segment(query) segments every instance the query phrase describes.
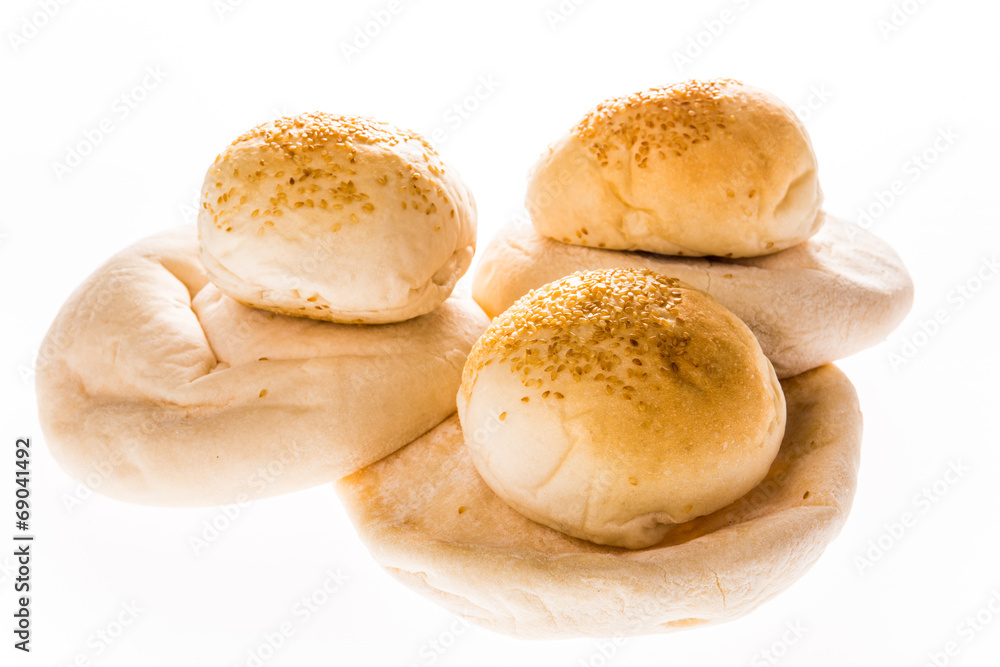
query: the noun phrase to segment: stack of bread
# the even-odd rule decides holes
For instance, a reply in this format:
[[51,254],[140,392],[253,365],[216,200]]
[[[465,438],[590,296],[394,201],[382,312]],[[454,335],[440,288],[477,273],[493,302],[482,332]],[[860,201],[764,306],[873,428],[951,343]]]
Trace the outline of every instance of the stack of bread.
[[731,81],[694,81],[603,102],[546,151],[529,178],[527,206],[533,226],[518,222],[502,230],[483,253],[472,294],[494,320],[466,362],[456,415],[401,451],[337,483],[361,536],[388,572],[458,614],[498,631],[525,637],[609,636],[663,632],[738,618],[790,585],[813,564],[845,522],[855,492],[862,419],[855,390],[831,362],[881,340],[905,316],[912,299],[912,283],[897,255],[878,238],[824,214],[816,161],[807,133],[792,111],[772,95]]
[[534,226],[518,219],[507,225],[483,252],[474,281],[473,296],[493,318],[526,292],[575,271],[619,267],[648,268],[680,279],[710,294],[749,325],[780,377],[788,377],[853,354],[884,339],[906,315],[912,302],[912,282],[896,252],[873,234],[824,212],[816,158],[806,130],[793,111],[769,93],[731,80],[691,81],[607,101],[597,106],[543,155],[530,176],[526,206]]
[[472,297],[451,294],[474,254],[476,206],[459,177],[421,137],[369,119],[310,114],[265,123],[240,137],[217,158],[206,175],[198,227],[154,236],[114,256],[73,294],[58,315],[40,352],[37,381],[40,418],[50,449],[68,473],[102,494],[143,504],[201,505],[259,498],[333,481],[364,542],[388,572],[459,615],[501,632],[528,637],[603,636],[661,632],[738,618],[787,587],[810,567],[842,527],[854,496],[862,420],[854,388],[830,362],[879,341],[909,309],[913,286],[899,258],[877,238],[824,214],[813,148],[799,119],[774,96],[732,81],[690,82],[604,102],[544,154],[529,181],[530,221],[506,227],[488,248],[475,276]]
[[489,321],[470,297],[450,294],[469,266],[475,248],[476,212],[473,198],[459,177],[420,136],[371,119],[315,113],[270,121],[242,135],[214,160],[205,178],[197,230],[186,227],[148,238],[116,255],[86,280],[62,307],[41,348],[36,383],[41,423],[51,452],[68,473],[97,492],[122,500],[159,505],[211,505],[265,497],[326,483],[376,461],[421,435],[453,412],[465,357]]

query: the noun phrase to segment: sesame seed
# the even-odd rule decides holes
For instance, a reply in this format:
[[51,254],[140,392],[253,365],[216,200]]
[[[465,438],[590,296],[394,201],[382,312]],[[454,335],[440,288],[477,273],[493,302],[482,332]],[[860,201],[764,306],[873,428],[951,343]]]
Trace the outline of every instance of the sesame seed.
[[[227,180],[213,180],[216,189],[210,200],[204,193],[203,206],[208,209],[213,200],[219,208],[214,215],[225,215],[236,210],[237,197],[241,206],[250,203],[251,217],[283,214],[278,205],[284,204],[291,210],[314,206],[329,211],[331,216],[345,216],[357,223],[356,214],[350,212],[352,205],[358,205],[363,212],[372,213],[375,207],[368,192],[362,190],[370,181],[354,181],[351,177],[358,173],[348,166],[361,159],[363,146],[380,146],[386,149],[406,145],[407,150],[395,153],[399,165],[405,165],[413,196],[425,203],[421,208],[429,216],[438,210],[437,204],[450,202],[438,177],[446,171],[437,151],[418,134],[369,118],[312,112],[268,121],[242,134],[215,160],[219,163],[230,161],[228,170],[225,164],[216,164],[213,174],[239,177],[240,169],[231,167],[250,154],[257,162],[258,168],[247,170],[244,180],[255,185],[251,193],[237,192],[234,186],[223,192]],[[393,171],[374,177],[375,184],[386,187]],[[404,179],[403,169],[396,169],[396,173]],[[311,198],[311,194],[323,192],[324,196]],[[409,203],[400,201],[405,211]],[[266,168],[277,165],[272,172]]]
[[[562,398],[550,383],[569,380],[575,383],[591,381],[600,383],[608,395],[620,395],[625,400],[632,400],[637,387],[627,382],[634,378],[646,383],[648,375],[644,370],[647,360],[662,374],[668,374],[674,358],[683,355],[689,334],[678,328],[677,320],[685,297],[678,281],[647,270],[633,269],[611,269],[602,271],[574,274],[529,293],[498,317],[473,348],[464,372],[463,385],[469,388],[479,370],[496,359],[518,376],[526,388],[537,388],[542,397]],[[543,376],[526,379],[533,368],[537,368]],[[640,411],[648,409],[645,403],[635,399],[634,403]],[[615,392],[615,386],[622,387],[622,393]]]

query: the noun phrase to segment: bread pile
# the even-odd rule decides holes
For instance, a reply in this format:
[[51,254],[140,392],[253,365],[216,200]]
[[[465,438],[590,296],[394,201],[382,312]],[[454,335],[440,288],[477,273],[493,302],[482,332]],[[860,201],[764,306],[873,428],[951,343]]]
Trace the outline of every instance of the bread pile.
[[861,416],[854,387],[834,365],[827,365],[781,382],[788,416],[784,439],[766,477],[753,491],[718,511],[674,525],[658,544],[638,551],[597,544],[532,521],[508,504],[485,482],[472,461],[459,420],[455,415],[410,445],[337,483],[338,491],[361,536],[379,563],[396,579],[468,621],[505,634],[527,638],[609,637],[661,633],[729,621],[743,616],[790,586],[812,566],[846,521],[855,489],[861,437]]
[[544,153],[530,176],[526,204],[532,222],[517,220],[507,225],[484,250],[473,282],[473,297],[494,318],[526,292],[576,271],[620,267],[647,268],[679,279],[710,294],[749,325],[781,378],[790,377],[879,343],[900,323],[912,304],[913,284],[899,256],[883,241],[850,223],[824,213],[815,155],[804,127],[789,108],[771,94],[731,81],[691,81],[603,102]]
[[457,401],[459,413],[416,442],[336,483],[362,538],[389,573],[468,620],[519,637],[648,635],[741,617],[791,584],[811,566],[844,524],[855,492],[862,418],[855,390],[831,361],[874,344],[895,327],[910,307],[913,286],[899,258],[883,241],[824,214],[815,156],[802,123],[771,94],[731,81],[709,81],[658,88],[601,103],[543,155],[529,178],[527,207],[532,223],[508,226],[487,247],[474,278],[473,295],[494,321],[470,352]]
[[41,347],[36,384],[41,424],[52,454],[70,475],[99,493],[130,502],[161,505],[208,505],[250,500],[329,482],[386,456],[451,415],[465,357],[489,321],[469,296],[450,296],[474,253],[476,214],[473,198],[458,176],[420,136],[371,119],[314,113],[266,122],[243,135],[218,156],[206,174],[197,229],[185,228],[153,236],[117,254],[86,280],[64,304]]
[[104,495],[146,504],[197,505],[244,501],[333,481],[366,546],[389,573],[455,613],[497,631],[524,637],[612,636],[664,632],[739,618],[787,587],[811,567],[845,522],[855,491],[862,420],[854,387],[830,362],[877,342],[902,320],[912,301],[912,284],[899,258],[883,241],[824,214],[815,154],[801,121],[776,97],[733,81],[709,81],[658,88],[601,103],[544,154],[530,177],[527,200],[531,223],[510,225],[494,239],[476,271],[472,298],[452,293],[474,256],[476,209],[467,187],[421,137],[374,120],[316,113],[268,122],[241,136],[215,159],[205,178],[198,228],[161,233],[124,250],[95,272],[65,303],[43,343],[36,376],[40,418],[51,452],[69,474]]

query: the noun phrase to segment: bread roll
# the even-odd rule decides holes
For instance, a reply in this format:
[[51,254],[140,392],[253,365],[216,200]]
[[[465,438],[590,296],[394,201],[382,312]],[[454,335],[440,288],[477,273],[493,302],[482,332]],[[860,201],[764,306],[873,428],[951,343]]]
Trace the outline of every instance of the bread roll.
[[753,491],[718,511],[674,526],[658,545],[639,551],[603,546],[569,536],[528,519],[494,494],[477,472],[455,416],[391,456],[335,483],[358,533],[378,562],[397,579],[460,617],[495,631],[524,638],[610,637],[661,633],[723,622],[743,616],[790,586],[810,568],[845,524],[855,491],[861,439],[861,416],[854,388],[838,368],[827,366],[781,382],[789,411],[784,440],[767,476]]
[[657,544],[675,525],[722,508],[754,488],[765,476],[782,440],[786,407],[779,382],[752,333],[738,318],[700,291],[649,270],[615,269],[574,274],[531,292],[498,317],[471,350],[458,397],[458,413],[473,462],[490,489],[525,516],[573,536],[598,543],[637,549]]
[[276,312],[338,322],[369,323],[397,322],[428,313],[445,301],[470,264],[475,249],[476,213],[473,198],[455,171],[444,164],[436,152],[421,136],[369,118],[313,113],[266,122],[239,137],[215,161],[206,174],[198,223],[201,257],[211,280],[230,296],[244,304]]
[[846,221],[833,218],[809,241],[774,255],[736,260],[713,258],[683,258],[582,247],[553,241],[538,234],[526,220],[516,220],[500,231],[483,251],[474,277],[473,295],[491,318],[496,316],[529,291],[577,271],[622,267],[647,268],[679,279],[707,293],[745,322],[752,331],[781,379],[855,353],[880,342],[902,321],[913,303],[913,283],[898,255],[884,241]]
[[452,413],[465,357],[489,321],[471,299],[454,295],[432,313],[397,324],[358,326],[284,316],[240,305],[211,285],[199,261],[195,229],[185,228],[148,238],[114,256],[79,287],[62,308],[42,344],[37,363],[36,386],[40,421],[50,452],[67,473],[96,492],[121,500],[145,504],[191,506],[223,504],[271,496],[328,482],[371,463],[405,445]]
[[639,250],[670,255],[748,257],[774,253],[805,241],[820,229],[822,198],[815,155],[804,127],[791,109],[768,92],[729,80],[691,81],[603,101],[543,154],[529,178],[527,208],[539,233],[567,243],[613,249]]

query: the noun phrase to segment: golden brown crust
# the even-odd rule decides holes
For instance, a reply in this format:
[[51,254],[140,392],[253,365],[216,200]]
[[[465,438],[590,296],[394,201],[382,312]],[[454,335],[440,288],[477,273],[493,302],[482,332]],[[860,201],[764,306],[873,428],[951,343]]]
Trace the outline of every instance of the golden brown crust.
[[465,368],[457,409],[475,465],[489,486],[518,511],[543,524],[598,543],[637,548],[658,542],[671,524],[712,512],[741,496],[763,479],[781,441],[786,411],[777,378],[752,333],[739,319],[701,291],[649,270],[617,269],[573,274],[531,292],[498,317],[473,348]]
[[309,113],[267,122],[242,135],[218,156],[206,174],[198,223],[202,260],[213,282],[239,302],[276,312],[331,321],[379,323],[400,321],[427,313],[445,300],[469,266],[475,246],[476,213],[473,198],[455,171],[447,167],[433,148],[421,136],[369,118]]
[[593,247],[647,251],[671,255],[747,257],[773,253],[797,244],[815,234],[824,220],[819,215],[822,199],[814,154],[807,133],[793,111],[770,93],[731,80],[689,81],[605,101],[588,114],[541,157],[529,181],[527,208],[539,232],[558,241]]
[[676,526],[660,545],[639,551],[601,546],[564,535],[525,518],[493,494],[479,476],[467,452],[455,416],[402,450],[338,482],[336,487],[365,543],[382,567],[455,613],[493,630],[522,637],[608,636],[659,633],[739,618],[786,588],[808,570],[845,522],[855,491],[861,436],[861,416],[854,387],[837,368],[828,365],[782,382],[788,403],[788,424],[782,446],[765,480],[740,500],[714,513]]

